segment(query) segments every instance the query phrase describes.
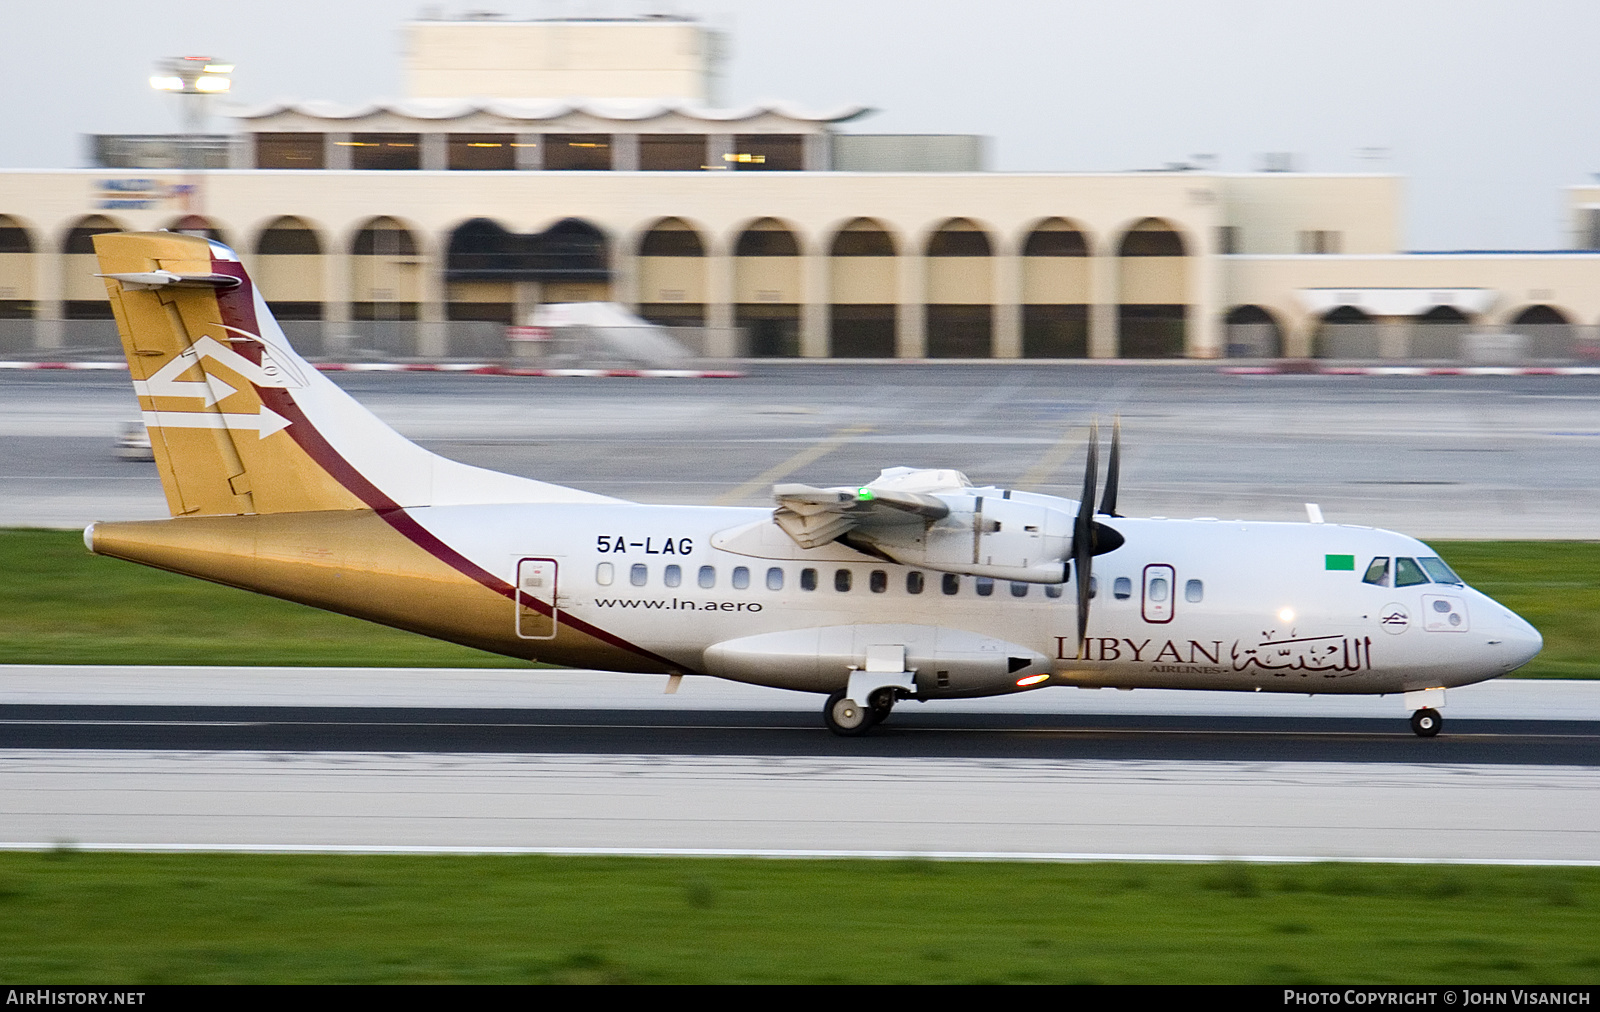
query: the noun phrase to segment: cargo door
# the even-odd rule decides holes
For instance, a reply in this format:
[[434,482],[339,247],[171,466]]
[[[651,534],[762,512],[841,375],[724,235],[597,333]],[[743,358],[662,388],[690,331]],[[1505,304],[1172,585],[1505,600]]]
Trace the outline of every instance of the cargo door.
[[517,568],[516,635],[524,639],[552,639],[556,636],[557,618],[557,563],[554,559],[525,558],[519,560]]

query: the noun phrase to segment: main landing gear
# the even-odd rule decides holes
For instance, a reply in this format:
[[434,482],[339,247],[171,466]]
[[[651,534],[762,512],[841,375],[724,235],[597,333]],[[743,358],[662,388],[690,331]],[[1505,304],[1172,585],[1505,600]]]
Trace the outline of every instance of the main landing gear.
[[1418,737],[1432,737],[1438,735],[1442,727],[1442,718],[1437,710],[1425,707],[1413,712],[1410,721],[1411,728]]
[[896,701],[896,693],[893,687],[884,687],[872,692],[867,704],[863,705],[847,697],[844,689],[829,696],[823,708],[824,722],[833,733],[843,736],[861,736],[888,717]]

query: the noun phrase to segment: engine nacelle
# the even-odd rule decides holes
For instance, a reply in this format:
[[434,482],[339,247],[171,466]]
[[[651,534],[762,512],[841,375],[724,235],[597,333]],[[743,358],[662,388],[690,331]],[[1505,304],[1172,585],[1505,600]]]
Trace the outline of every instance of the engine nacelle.
[[948,515],[930,525],[909,525],[886,528],[861,527],[844,536],[846,543],[867,548],[908,566],[1019,582],[1055,584],[1067,581],[1075,515],[1035,502],[977,493],[934,493],[949,509]]

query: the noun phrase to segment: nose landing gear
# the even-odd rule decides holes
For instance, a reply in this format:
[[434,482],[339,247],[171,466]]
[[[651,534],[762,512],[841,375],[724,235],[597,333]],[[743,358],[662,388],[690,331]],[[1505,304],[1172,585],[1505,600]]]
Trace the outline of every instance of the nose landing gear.
[[1425,707],[1413,712],[1410,721],[1411,728],[1418,737],[1433,737],[1438,735],[1442,727],[1442,718],[1437,710]]

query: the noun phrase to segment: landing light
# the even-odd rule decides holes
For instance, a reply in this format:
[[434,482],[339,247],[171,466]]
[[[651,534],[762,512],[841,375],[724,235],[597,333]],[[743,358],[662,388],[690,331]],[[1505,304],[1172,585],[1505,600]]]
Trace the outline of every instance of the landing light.
[[1043,673],[1024,677],[1017,680],[1016,685],[1020,687],[1024,687],[1034,685],[1042,682],[1046,680],[1051,676],[1047,673]]
[[1293,609],[1287,607],[1280,610],[1277,617],[1284,623],[1288,623],[1293,621],[1295,617],[1295,613]]

